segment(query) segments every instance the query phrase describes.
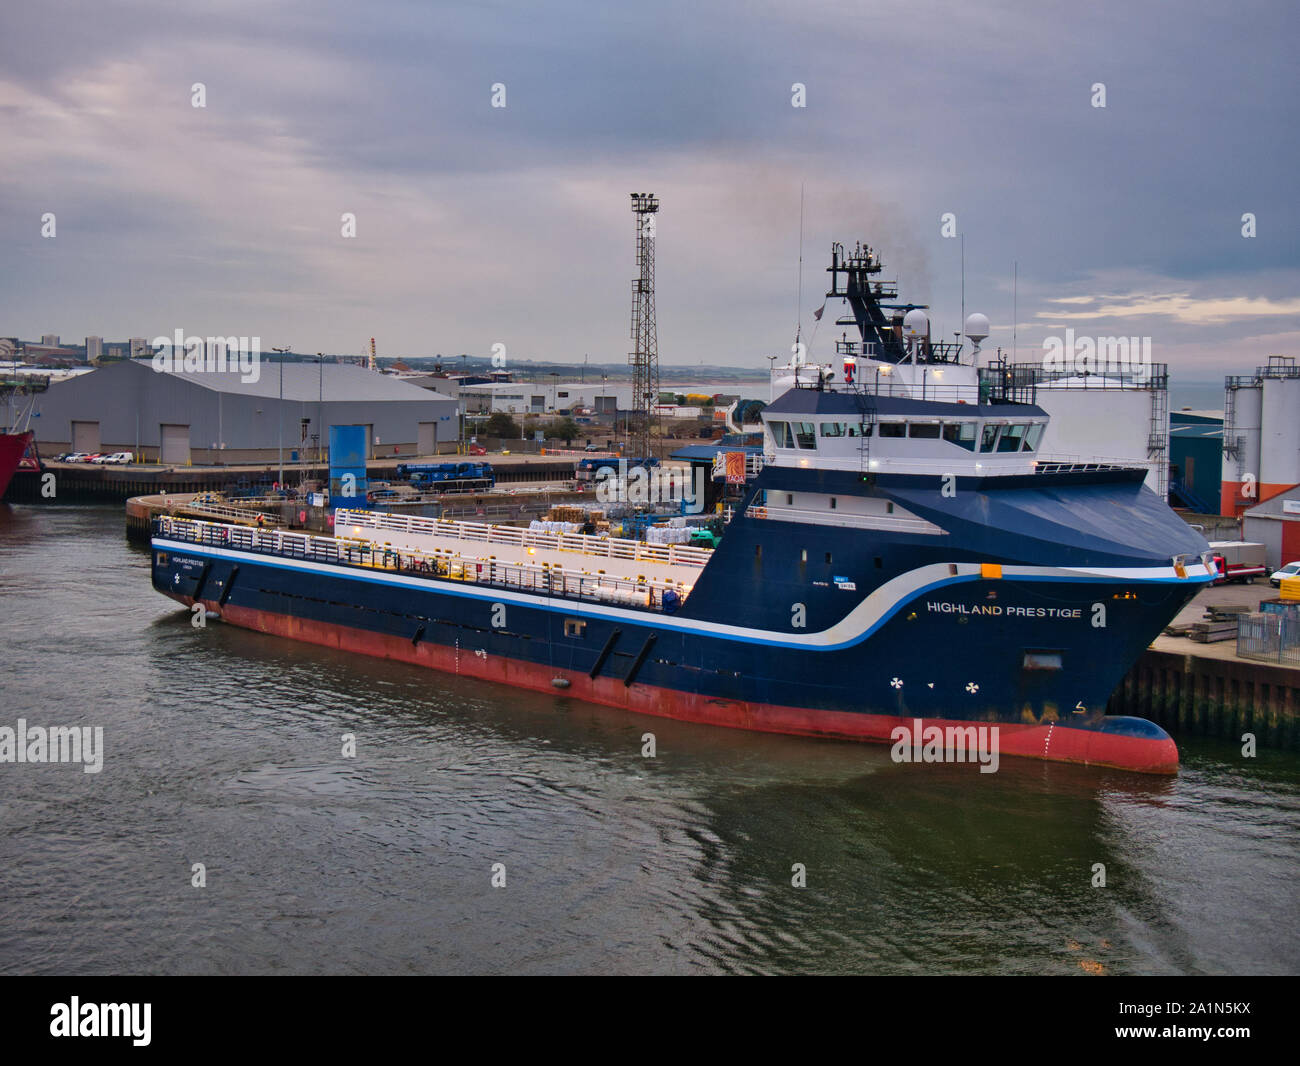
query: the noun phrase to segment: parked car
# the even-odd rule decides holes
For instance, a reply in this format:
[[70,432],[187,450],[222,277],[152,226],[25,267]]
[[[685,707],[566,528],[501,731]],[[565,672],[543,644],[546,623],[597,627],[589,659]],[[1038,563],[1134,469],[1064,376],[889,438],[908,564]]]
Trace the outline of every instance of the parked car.
[[476,444],[470,444],[468,447],[468,454],[473,455],[487,455],[487,450],[484,446]]
[[85,453],[78,461],[85,463],[94,463],[102,457],[103,453]]
[[61,461],[69,463],[75,463],[87,461],[91,453],[69,452],[60,457]]
[[589,443],[585,446],[584,451],[589,452],[598,452],[602,450],[599,446],[593,443]]
[[106,465],[123,465],[133,463],[133,456],[131,452],[122,451],[101,456],[95,462]]
[[1269,584],[1276,588],[1280,588],[1280,583],[1283,578],[1300,577],[1300,561],[1289,563],[1275,571],[1269,576]]

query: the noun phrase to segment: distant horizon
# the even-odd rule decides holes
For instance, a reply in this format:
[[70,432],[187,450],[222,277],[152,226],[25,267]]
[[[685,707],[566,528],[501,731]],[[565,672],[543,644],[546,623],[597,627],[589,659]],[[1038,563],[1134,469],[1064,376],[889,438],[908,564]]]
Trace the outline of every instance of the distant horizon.
[[[383,368],[398,362],[411,363],[435,363],[441,360],[443,372],[452,374],[463,371],[481,373],[504,369],[512,373],[536,373],[552,367],[555,373],[571,374],[576,381],[585,373],[615,372],[630,375],[632,366],[625,362],[570,362],[523,358],[513,360],[513,365],[502,368],[494,364],[491,356],[465,353],[453,355],[376,355],[376,361]],[[689,374],[708,376],[715,373],[734,379],[768,380],[768,369],[761,366],[711,363],[707,364],[660,362],[661,376],[666,372],[677,379]],[[1171,365],[1169,372],[1171,387],[1211,387],[1223,390],[1223,378],[1238,372],[1227,366],[1222,373],[1212,377],[1186,376]],[[285,362],[314,361],[318,356],[330,360],[356,361],[368,359],[368,353],[319,352],[291,351],[283,354]],[[268,362],[277,362],[282,354],[264,349],[260,355]],[[1018,356],[1017,362],[1039,362],[1035,359]],[[130,358],[124,354],[118,357],[103,356],[104,361],[111,362],[115,358]],[[84,343],[66,345],[72,348],[84,348]],[[1205,374],[1204,368],[1198,368],[1197,373]],[[115,340],[113,347],[125,343]]]

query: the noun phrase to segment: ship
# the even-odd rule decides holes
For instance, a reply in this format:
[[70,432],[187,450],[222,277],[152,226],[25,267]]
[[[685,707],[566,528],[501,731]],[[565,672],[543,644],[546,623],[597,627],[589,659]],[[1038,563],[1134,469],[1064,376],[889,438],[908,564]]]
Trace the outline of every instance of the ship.
[[1106,714],[1109,695],[1163,627],[1215,576],[1209,544],[1145,485],[1142,467],[1039,454],[1049,415],[1035,403],[1035,382],[1000,362],[978,367],[978,329],[969,354],[959,342],[931,342],[923,306],[892,307],[873,252],[860,244],[850,253],[835,245],[831,294],[849,300],[859,338],[840,342],[841,365],[810,362],[799,348],[782,375],[783,391],[762,412],[764,448],[714,547],[338,508],[331,536],[162,516],[153,523],[151,574],[154,588],[203,616],[264,633],[667,718],[772,733],[896,744],[902,734],[973,739],[974,730],[993,727],[999,754],[1160,774],[1176,773],[1179,752],[1168,732],[1146,719]]
[[0,408],[3,412],[3,422],[0,426],[0,499],[4,496],[15,473],[19,470],[40,472],[41,466],[35,442],[35,435],[29,428],[34,413],[36,395],[48,389],[48,380],[42,377],[11,372],[0,378]]
[[0,432],[0,498],[6,492],[13,476],[20,467],[29,466],[33,459],[32,454],[34,434],[29,431],[21,433]]

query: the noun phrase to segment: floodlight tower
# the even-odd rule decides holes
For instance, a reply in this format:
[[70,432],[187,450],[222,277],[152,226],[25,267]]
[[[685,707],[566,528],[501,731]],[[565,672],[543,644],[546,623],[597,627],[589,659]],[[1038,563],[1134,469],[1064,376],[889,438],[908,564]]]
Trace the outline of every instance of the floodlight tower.
[[636,259],[640,275],[632,281],[633,305],[631,328],[634,350],[629,357],[633,376],[631,408],[637,418],[635,458],[651,457],[652,429],[660,384],[654,292],[654,257],[656,217],[660,201],[652,194],[631,193],[631,205],[636,223]]

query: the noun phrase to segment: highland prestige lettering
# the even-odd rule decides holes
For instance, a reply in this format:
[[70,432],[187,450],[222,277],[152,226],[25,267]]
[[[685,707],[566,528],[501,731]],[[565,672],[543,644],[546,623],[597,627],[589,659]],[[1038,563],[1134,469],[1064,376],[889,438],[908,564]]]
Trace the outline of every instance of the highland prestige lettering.
[[1027,607],[1023,606],[1005,606],[997,604],[966,604],[941,601],[927,601],[927,611],[949,614],[1037,618],[1082,619],[1082,608]]

